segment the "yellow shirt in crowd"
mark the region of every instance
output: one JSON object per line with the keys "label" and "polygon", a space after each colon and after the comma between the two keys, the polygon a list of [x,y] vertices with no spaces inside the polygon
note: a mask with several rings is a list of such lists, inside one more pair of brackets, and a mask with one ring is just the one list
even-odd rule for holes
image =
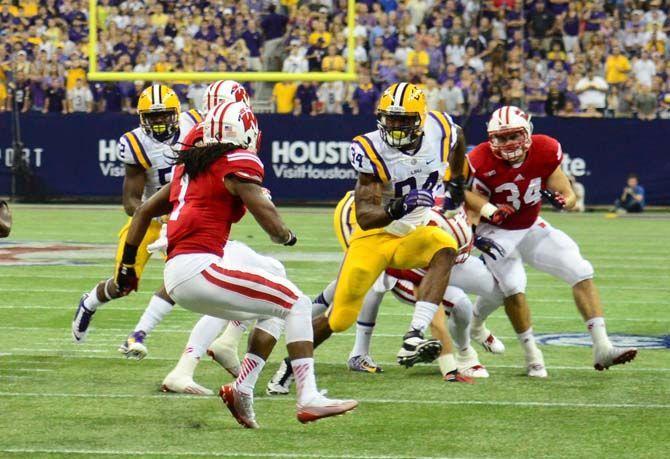
{"label": "yellow shirt in crowd", "polygon": [[345,70],[346,62],[343,56],[337,55],[335,56],[327,56],[323,58],[322,63],[322,71],[326,72],[337,71],[341,72]]}
{"label": "yellow shirt in crowd", "polygon": [[605,65],[605,78],[608,84],[618,84],[624,82],[628,79],[628,74],[631,69],[630,63],[628,59],[625,55],[621,54],[617,56],[613,55],[608,56]]}
{"label": "yellow shirt in crowd", "polygon": [[72,90],[76,85],[76,81],[80,78],[86,81],[86,71],[81,68],[74,68],[66,71],[66,90]]}
{"label": "yellow shirt in crowd", "polygon": [[424,67],[428,67],[430,61],[430,57],[426,51],[418,51],[412,50],[408,52],[407,59],[407,67],[419,66]]}
{"label": "yellow shirt in crowd", "polygon": [[295,95],[297,90],[297,84],[292,82],[277,82],[274,87],[272,95],[276,105],[276,112],[285,114],[293,112]]}
{"label": "yellow shirt in crowd", "polygon": [[323,47],[330,45],[332,38],[332,33],[325,31],[323,32],[312,32],[309,36],[308,41],[310,45],[316,45],[319,38],[323,38]]}

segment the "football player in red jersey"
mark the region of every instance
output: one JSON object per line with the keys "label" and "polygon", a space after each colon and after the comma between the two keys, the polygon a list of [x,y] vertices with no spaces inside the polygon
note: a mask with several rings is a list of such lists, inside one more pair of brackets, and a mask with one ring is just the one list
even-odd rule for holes
{"label": "football player in red jersey", "polygon": [[[526,278],[523,262],[563,280],[572,287],[576,305],[592,337],[595,370],[601,370],[633,360],[638,352],[633,348],[614,348],[607,335],[600,298],[593,280],[594,273],[592,265],[583,258],[576,243],[562,231],[553,227],[539,216],[542,198],[546,198],[557,209],[570,209],[576,204],[576,198],[568,179],[561,169],[563,155],[560,143],[552,137],[533,134],[529,116],[516,106],[505,106],[495,111],[487,125],[489,141],[479,144],[468,156],[472,179],[472,189],[489,198],[489,203],[481,210],[484,218],[503,208],[508,215],[505,221],[482,223],[477,227],[477,234],[495,240],[507,255],[494,260],[485,256],[485,262],[497,280],[505,296],[505,308],[525,352],[528,376],[547,377],[542,353],[535,345],[528,305],[525,298]],[[492,311],[477,301],[472,336],[480,342],[490,334],[483,322]]]}
{"label": "football player in red jersey", "polygon": [[314,372],[311,302],[294,284],[284,277],[265,270],[243,255],[223,254],[231,250],[226,243],[232,224],[237,223],[248,209],[274,242],[293,246],[297,239],[284,223],[274,206],[262,191],[263,165],[257,155],[260,134],[256,117],[244,103],[222,103],[209,112],[203,124],[203,145],[178,152],[173,181],[141,206],[134,215],[123,252],[123,261],[117,276],[118,286],[125,294],[136,289],[138,280],[134,270],[137,248],[152,218],[169,212],[167,260],[164,275],[165,286],[171,297],[182,306],[199,313],[230,320],[258,319],[236,381],[221,387],[219,394],[237,421],[246,428],[257,428],[253,404],[253,391],[260,372],[285,325],[287,347],[298,385],[297,418],[302,423],[348,412],[357,406],[357,401],[328,399],[317,390]]}

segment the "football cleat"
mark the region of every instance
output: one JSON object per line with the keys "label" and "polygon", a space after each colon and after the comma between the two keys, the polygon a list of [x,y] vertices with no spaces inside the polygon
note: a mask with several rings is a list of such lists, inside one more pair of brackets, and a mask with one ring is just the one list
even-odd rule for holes
{"label": "football cleat", "polygon": [[240,392],[234,387],[234,383],[230,383],[221,387],[219,394],[223,401],[239,424],[246,428],[258,429],[259,425],[256,421],[253,406],[253,395],[247,395]]}
{"label": "football cleat", "polygon": [[460,373],[465,377],[474,378],[489,378],[490,374],[484,366],[480,364],[470,367],[462,369]]}
{"label": "football cleat", "polygon": [[215,340],[207,350],[207,354],[216,362],[235,378],[239,375],[241,364],[237,352],[237,347],[233,348],[224,343],[222,344],[218,342],[220,340]]}
{"label": "football cleat", "polygon": [[72,335],[75,343],[80,343],[84,342],[89,328],[91,319],[95,312],[88,309],[84,306],[84,302],[88,295],[86,292],[81,298],[74,316],[71,327],[72,327]]}
{"label": "football cleat", "polygon": [[473,378],[488,378],[489,374],[485,367],[479,361],[477,352],[470,346],[463,351],[459,351],[456,355],[456,360],[459,372],[465,376]]}
{"label": "football cleat", "polygon": [[412,329],[403,336],[403,344],[397,355],[397,363],[408,368],[418,363],[429,363],[434,361],[440,355],[442,348],[441,343],[435,339],[424,339],[422,332]]}
{"label": "football cleat", "polygon": [[594,368],[599,371],[605,370],[614,365],[624,364],[635,359],[637,352],[637,348],[622,348],[608,347],[601,351],[601,350],[594,347]]}
{"label": "football cleat", "polygon": [[161,387],[161,392],[169,392],[190,394],[197,395],[213,395],[213,391],[194,382],[193,378],[187,374],[182,374],[175,369],[168,374],[163,381]]}
{"label": "football cleat", "polygon": [[341,415],[353,410],[358,406],[358,402],[354,400],[347,400],[329,399],[320,393],[308,402],[303,404],[297,404],[297,418],[299,422],[303,423],[313,422],[323,418]]}
{"label": "football cleat", "polygon": [[489,332],[487,336],[484,340],[478,342],[480,343],[486,351],[495,354],[503,354],[505,350],[505,347],[502,341],[497,338]]}
{"label": "football cleat", "polygon": [[288,357],[283,359],[278,370],[267,384],[266,389],[266,393],[269,395],[285,395],[290,392],[290,388],[294,378],[292,368]]}
{"label": "football cleat", "polygon": [[535,378],[547,378],[548,374],[545,365],[542,353],[538,348],[537,352],[530,355],[526,355],[527,372],[527,376]]}
{"label": "football cleat", "polygon": [[144,344],[144,340],[146,337],[146,333],[140,330],[134,332],[129,335],[123,344],[119,346],[118,351],[123,354],[128,359],[141,360],[147,356],[148,350]]}
{"label": "football cleat", "polygon": [[383,369],[375,363],[371,356],[367,355],[351,356],[347,363],[349,370],[358,372],[377,373],[382,373]]}
{"label": "football cleat", "polygon": [[457,370],[453,370],[445,374],[443,378],[445,382],[455,383],[460,382],[470,384],[476,384],[473,378],[465,375]]}

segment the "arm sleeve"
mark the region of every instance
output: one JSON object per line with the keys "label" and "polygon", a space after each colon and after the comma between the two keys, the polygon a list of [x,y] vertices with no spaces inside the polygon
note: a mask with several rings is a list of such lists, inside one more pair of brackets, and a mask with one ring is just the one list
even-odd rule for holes
{"label": "arm sleeve", "polygon": [[262,163],[256,155],[250,152],[239,151],[226,155],[226,161],[221,164],[221,174],[224,178],[229,175],[234,175],[241,180],[261,184],[264,177],[264,168]]}
{"label": "arm sleeve", "polygon": [[360,173],[371,174],[377,176],[376,169],[366,154],[360,139],[356,138],[351,144],[349,152],[349,160],[356,171]]}
{"label": "arm sleeve", "polygon": [[141,165],[140,164],[131,146],[131,142],[129,136],[132,133],[127,133],[121,136],[117,144],[117,156],[119,160],[128,165],[135,166]]}

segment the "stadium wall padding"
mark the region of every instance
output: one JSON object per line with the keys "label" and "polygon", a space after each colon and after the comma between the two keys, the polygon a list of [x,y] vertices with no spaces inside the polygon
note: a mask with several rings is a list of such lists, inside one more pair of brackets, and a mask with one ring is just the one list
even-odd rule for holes
{"label": "stadium wall padding", "polygon": [[[586,119],[538,118],[534,120],[535,132],[548,134],[559,139],[566,154],[564,165],[586,188],[586,203],[591,204],[610,204],[620,193],[630,172],[639,173],[641,184],[646,188],[648,204],[670,205],[670,155],[668,144],[670,121],[659,120],[648,122],[632,119]],[[31,190],[34,196],[46,199],[69,197],[94,198],[120,195],[124,169],[115,152],[117,138],[137,125],[137,117],[124,114],[52,114],[28,113],[21,115],[21,127],[24,152],[32,171]],[[266,184],[277,201],[309,202],[336,201],[355,184],[355,174],[348,162],[348,143],[355,135],[375,129],[375,119],[370,116],[342,116],[296,117],[284,115],[259,115],[263,144],[260,155],[266,167]],[[11,188],[11,167],[13,155],[9,113],[0,113],[0,195],[9,195]],[[485,141],[485,117],[472,117],[467,125],[466,132],[469,144]]]}

